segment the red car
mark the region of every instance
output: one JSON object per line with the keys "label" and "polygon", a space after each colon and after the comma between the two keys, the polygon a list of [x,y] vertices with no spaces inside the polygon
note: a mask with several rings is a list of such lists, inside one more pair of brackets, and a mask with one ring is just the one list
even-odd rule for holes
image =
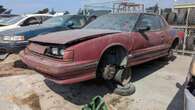
{"label": "red car", "polygon": [[148,61],[156,59],[161,57],[172,56],[173,52],[172,50],[176,47],[179,41],[176,35],[176,31],[170,27],[164,19],[164,18],[158,15],[142,13],[136,13],[132,14],[126,13],[124,14],[111,14],[102,16],[98,18],[92,22],[82,29],[59,32],[43,35],[30,39],[30,43],[27,48],[20,53],[22,61],[30,67],[36,70],[49,79],[57,83],[62,84],[67,84],[76,83],[96,78],[102,78],[108,80],[113,80],[117,81],[120,85],[125,85],[129,83],[131,76],[129,71],[131,66],[137,65]]}

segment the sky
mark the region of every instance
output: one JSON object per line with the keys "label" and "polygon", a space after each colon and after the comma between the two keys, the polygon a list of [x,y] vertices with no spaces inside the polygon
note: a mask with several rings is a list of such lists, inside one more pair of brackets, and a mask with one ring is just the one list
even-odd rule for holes
{"label": "sky", "polygon": [[[0,0],[0,5],[2,5],[9,9],[11,9],[13,10],[12,13],[20,14],[25,13],[32,13],[36,11],[41,9],[46,8],[52,9],[52,8],[57,11],[65,11],[67,10],[71,12],[71,13],[75,13],[86,4],[96,3],[100,3],[110,1],[117,1],[115,0]],[[128,0],[131,2],[140,3],[144,3],[146,7],[152,6],[157,3],[158,0]],[[174,0],[159,0],[160,7],[163,8],[174,6],[172,5],[175,4]],[[177,0],[176,4],[177,3],[189,2],[195,2],[195,0]],[[117,0],[119,1],[121,0]]]}

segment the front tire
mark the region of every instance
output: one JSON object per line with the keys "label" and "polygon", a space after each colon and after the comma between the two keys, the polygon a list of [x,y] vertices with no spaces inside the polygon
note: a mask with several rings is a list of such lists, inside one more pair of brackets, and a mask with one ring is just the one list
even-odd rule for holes
{"label": "front tire", "polygon": [[105,80],[114,81],[115,84],[117,85],[115,89],[114,88],[114,93],[118,94],[119,95],[129,95],[135,92],[132,91],[135,91],[135,88],[132,83],[130,83],[132,73],[131,72],[131,68],[129,68],[127,67],[128,59],[127,53],[123,50],[119,48],[112,48],[108,50],[107,50],[100,61],[99,70],[100,75],[97,76],[99,76],[103,79]]}

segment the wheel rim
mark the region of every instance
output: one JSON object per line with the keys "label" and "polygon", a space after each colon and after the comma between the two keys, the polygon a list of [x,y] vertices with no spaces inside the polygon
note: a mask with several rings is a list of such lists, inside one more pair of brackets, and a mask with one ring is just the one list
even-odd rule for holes
{"label": "wheel rim", "polygon": [[115,77],[115,81],[116,81],[122,85],[125,85],[129,83],[131,79],[131,73],[132,75],[131,70],[131,68],[128,68],[127,65],[128,61],[128,57],[125,57],[122,61],[120,65],[122,66],[119,66],[123,68],[119,68],[119,69],[116,74]]}
{"label": "wheel rim", "polygon": [[131,68],[126,68],[122,70],[119,70],[115,76],[115,78],[114,78],[116,82],[117,82],[122,85],[125,85],[129,83],[130,82],[132,73],[131,72]]}
{"label": "wheel rim", "polygon": [[170,58],[173,57],[173,49],[170,49],[168,53],[168,57]]}
{"label": "wheel rim", "polygon": [[116,73],[116,67],[113,65],[106,65],[106,66],[103,73],[103,77],[105,80],[109,80],[113,79],[113,78]]}

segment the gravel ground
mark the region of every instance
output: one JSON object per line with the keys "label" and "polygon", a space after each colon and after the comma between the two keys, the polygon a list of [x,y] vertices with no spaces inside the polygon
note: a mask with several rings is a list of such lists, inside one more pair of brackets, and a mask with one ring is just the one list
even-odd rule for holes
{"label": "gravel ground", "polygon": [[24,64],[22,64],[17,55],[13,55],[8,57],[5,61],[0,62],[0,110],[79,110],[84,104],[89,103],[91,99],[95,96],[99,95],[104,97],[108,105],[112,107],[115,110],[183,110],[183,84],[190,65],[191,57],[183,56],[178,56],[172,61],[167,62],[159,59],[154,61],[149,62],[135,67],[133,67],[133,81],[136,87],[136,93],[130,96],[123,97],[113,94],[111,89],[108,84],[102,83],[98,83],[94,80],[71,85],[59,85],[47,80],[36,72],[27,68]]}

